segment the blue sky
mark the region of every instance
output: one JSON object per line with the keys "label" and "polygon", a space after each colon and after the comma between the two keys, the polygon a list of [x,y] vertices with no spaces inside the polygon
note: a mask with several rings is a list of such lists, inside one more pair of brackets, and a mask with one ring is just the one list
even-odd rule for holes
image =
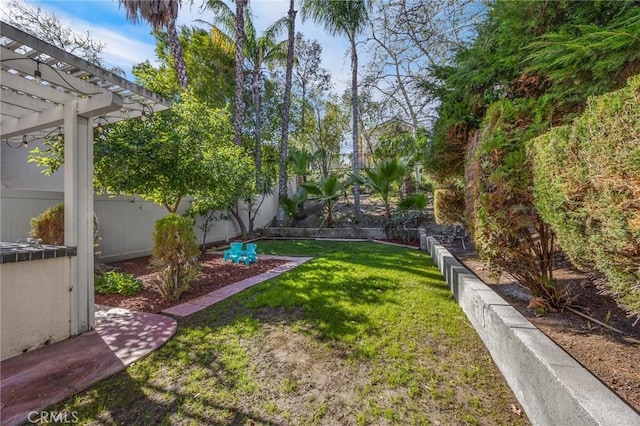
{"label": "blue sky", "polygon": [[[104,56],[108,66],[119,66],[129,73],[133,65],[148,59],[153,62],[155,58],[154,50],[155,44],[149,25],[143,22],[134,25],[127,21],[124,9],[120,8],[118,0],[22,0],[26,3],[31,3],[56,14],[61,20],[82,32],[89,31],[94,39],[101,41],[106,45]],[[340,94],[348,85],[350,77],[350,61],[348,55],[348,41],[344,38],[338,38],[328,35],[323,28],[309,21],[303,23],[299,15],[296,21],[296,31],[302,32],[306,38],[318,40],[323,47],[323,67],[331,71],[334,90]],[[287,13],[289,4],[288,0],[249,0],[254,17],[254,24],[259,32]],[[192,7],[189,0],[184,0],[178,18],[178,24],[201,26],[196,20],[213,21],[213,14],[209,11],[200,12],[201,0],[195,0]],[[7,0],[0,0],[0,4],[5,10]]]}

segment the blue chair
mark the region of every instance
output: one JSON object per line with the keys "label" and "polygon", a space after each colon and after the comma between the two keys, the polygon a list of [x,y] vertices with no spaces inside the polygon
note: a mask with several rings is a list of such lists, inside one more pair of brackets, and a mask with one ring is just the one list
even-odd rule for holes
{"label": "blue chair", "polygon": [[245,264],[248,265],[251,263],[256,263],[257,261],[257,244],[252,243],[248,243],[246,246],[246,251],[245,249],[242,253],[242,260],[244,260]]}
{"label": "blue chair", "polygon": [[230,260],[236,263],[239,261],[241,256],[243,255],[242,248],[243,242],[232,242],[230,245],[230,249],[223,251],[223,262]]}

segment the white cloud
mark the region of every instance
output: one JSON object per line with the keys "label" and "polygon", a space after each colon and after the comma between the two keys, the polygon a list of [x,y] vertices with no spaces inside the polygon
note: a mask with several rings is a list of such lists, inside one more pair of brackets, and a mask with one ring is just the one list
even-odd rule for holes
{"label": "white cloud", "polygon": [[104,53],[104,58],[107,63],[121,67],[129,73],[132,66],[148,59],[153,63],[155,59],[154,44],[148,43],[130,38],[104,27],[95,27],[91,29],[91,33],[94,38],[103,42],[106,46]]}

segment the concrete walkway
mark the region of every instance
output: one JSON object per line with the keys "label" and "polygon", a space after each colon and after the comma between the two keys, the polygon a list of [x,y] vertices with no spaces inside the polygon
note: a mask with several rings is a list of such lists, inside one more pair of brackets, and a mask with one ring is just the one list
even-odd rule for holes
{"label": "concrete walkway", "polygon": [[[124,309],[96,306],[96,330],[3,361],[0,365],[0,422],[3,426],[20,424],[28,420],[29,413],[41,411],[89,387],[93,384],[125,369],[125,367],[161,346],[177,332],[177,322],[169,316],[128,311]],[[167,309],[163,313],[184,317],[212,305],[245,289],[281,274],[311,259],[261,255],[260,258],[276,258],[290,261],[285,264],[262,274],[225,287],[193,300]],[[37,413],[31,415],[34,419],[39,418]]]}
{"label": "concrete walkway", "polygon": [[0,365],[1,425],[14,425],[27,421],[30,412],[37,412],[61,401],[103,379],[123,370],[128,365],[161,346],[173,336],[178,328],[175,320],[162,315],[134,312],[123,309],[96,306],[96,330],[2,361]]}
{"label": "concrete walkway", "polygon": [[179,305],[174,306],[163,311],[161,313],[181,317],[185,317],[204,309],[246,289],[290,270],[303,263],[309,261],[312,257],[288,257],[282,256],[260,255],[259,257],[265,259],[276,259],[287,260],[288,262],[271,270],[244,280],[224,287]]}

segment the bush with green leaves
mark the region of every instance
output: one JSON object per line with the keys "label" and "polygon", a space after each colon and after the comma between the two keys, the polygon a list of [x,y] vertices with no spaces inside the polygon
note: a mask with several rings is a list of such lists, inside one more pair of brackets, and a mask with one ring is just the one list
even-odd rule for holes
{"label": "bush with green leaves", "polygon": [[51,207],[46,210],[36,218],[31,218],[31,229],[30,236],[33,238],[41,239],[43,244],[58,245],[64,245],[64,204],[59,204]]}
{"label": "bush with green leaves", "polygon": [[386,216],[387,220],[391,218],[391,197],[393,190],[398,188],[403,178],[407,175],[408,163],[395,158],[391,158],[378,163],[374,168],[365,170],[365,175],[364,184],[380,197],[384,203]]}
{"label": "bush with green leaves", "polygon": [[572,125],[554,129],[532,141],[530,150],[534,159],[534,186],[535,206],[546,222],[550,223],[558,236],[559,244],[577,266],[597,270],[606,277],[608,287],[617,299],[632,312],[640,317],[640,75],[630,79],[627,88],[590,99],[584,112]]}
{"label": "bush with green leaves", "polygon": [[333,228],[334,224],[333,215],[333,209],[340,198],[344,195],[345,191],[344,187],[336,175],[330,175],[325,179],[324,179],[319,182],[312,182],[304,183],[300,185],[307,193],[313,196],[317,196],[324,206],[326,226],[329,228]]}
{"label": "bush with green leaves", "polygon": [[[47,209],[36,218],[31,218],[31,226],[30,237],[42,240],[42,244],[55,245],[64,245],[64,204],[58,204]],[[94,214],[94,243],[99,242],[98,229],[98,224],[96,216]]]}
{"label": "bush with green leaves", "polygon": [[122,273],[114,271],[110,271],[95,276],[95,291],[100,294],[120,294],[126,296],[131,296],[135,295],[141,291],[143,287],[142,282],[133,275],[128,273]]}
{"label": "bush with green leaves", "polygon": [[199,271],[199,266],[198,256],[200,252],[197,243],[192,219],[172,213],[156,221],[153,237],[154,241],[152,266],[159,269],[159,273],[153,282],[164,298],[169,301],[177,301],[183,292],[189,289],[190,284]]}
{"label": "bush with green leaves", "polygon": [[538,134],[544,129],[548,112],[544,104],[535,100],[501,100],[491,105],[483,123],[478,142],[472,152],[467,184],[467,191],[474,195],[468,197],[469,224],[476,248],[481,258],[486,261],[494,272],[507,272],[536,296],[541,297],[553,308],[561,308],[566,302],[566,295],[555,283],[552,276],[555,236],[551,229],[537,213],[533,206],[532,183],[532,171],[527,157],[525,141]]}
{"label": "bush with green leaves", "polygon": [[438,188],[434,192],[434,215],[436,223],[447,225],[460,224],[464,223],[465,209],[465,204],[464,189],[461,184],[451,183],[446,186]]}

